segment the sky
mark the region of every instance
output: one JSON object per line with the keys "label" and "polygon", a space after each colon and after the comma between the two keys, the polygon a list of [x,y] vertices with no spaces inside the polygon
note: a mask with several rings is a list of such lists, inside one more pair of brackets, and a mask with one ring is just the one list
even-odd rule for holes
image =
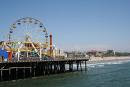
{"label": "sky", "polygon": [[129,51],[130,53],[130,0],[0,0],[0,40],[6,40],[10,25],[20,18],[29,17],[35,18],[41,21],[47,29],[48,33],[52,32],[53,36],[53,42],[57,48],[61,48],[65,50],[104,50],[111,49],[119,51]]}

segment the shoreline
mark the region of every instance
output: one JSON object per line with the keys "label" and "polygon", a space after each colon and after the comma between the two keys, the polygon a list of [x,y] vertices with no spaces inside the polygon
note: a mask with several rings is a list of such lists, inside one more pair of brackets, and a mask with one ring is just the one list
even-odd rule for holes
{"label": "shoreline", "polygon": [[106,61],[104,62],[111,61],[125,61],[130,60],[130,56],[124,56],[120,57],[102,57],[104,58],[100,57],[90,57],[89,63],[90,62],[101,62]]}

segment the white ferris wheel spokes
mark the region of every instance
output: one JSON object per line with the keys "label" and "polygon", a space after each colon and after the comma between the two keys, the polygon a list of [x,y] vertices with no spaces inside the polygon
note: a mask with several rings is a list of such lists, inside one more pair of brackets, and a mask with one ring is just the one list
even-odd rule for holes
{"label": "white ferris wheel spokes", "polygon": [[[18,20],[11,25],[9,35],[10,35],[9,40],[10,41],[24,41],[27,35],[28,36],[32,39],[33,42],[43,42],[43,40],[46,40],[44,42],[48,43],[47,42],[47,40],[48,36],[47,31],[43,24],[43,23],[36,19],[28,17],[24,18]],[[44,37],[42,36],[44,35]],[[42,38],[46,38],[44,39]]]}

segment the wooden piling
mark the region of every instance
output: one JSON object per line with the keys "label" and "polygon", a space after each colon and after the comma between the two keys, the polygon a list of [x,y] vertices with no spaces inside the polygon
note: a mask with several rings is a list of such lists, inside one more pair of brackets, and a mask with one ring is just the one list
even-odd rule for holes
{"label": "wooden piling", "polygon": [[[85,70],[87,69],[86,62],[87,61],[89,60],[83,59],[85,60],[81,59],[83,60],[79,59],[80,60],[76,59],[78,60],[63,60],[47,61],[35,61],[29,62],[31,61],[27,62],[10,62],[0,63],[0,81],[10,80],[14,80],[28,78],[45,75],[55,74],[67,72],[68,70],[68,68],[65,66],[67,65],[69,66],[69,72],[72,72],[76,70],[73,65],[76,64],[77,66],[77,72],[80,68],[81,71],[83,71],[82,66],[82,64],[85,64]],[[83,62],[85,63],[82,63]]]}

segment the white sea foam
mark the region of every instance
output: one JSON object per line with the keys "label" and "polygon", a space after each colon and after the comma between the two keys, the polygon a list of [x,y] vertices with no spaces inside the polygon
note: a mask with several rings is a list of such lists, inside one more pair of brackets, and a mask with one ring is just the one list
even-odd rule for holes
{"label": "white sea foam", "polygon": [[104,65],[105,64],[101,64],[97,63],[99,64],[87,64],[87,67],[93,68],[98,67],[103,67]]}
{"label": "white sea foam", "polygon": [[125,60],[121,61],[123,60],[120,60],[116,61],[106,61],[102,62],[104,61],[100,62],[96,62],[88,64],[87,63],[87,67],[93,68],[98,67],[104,67],[104,65],[108,65],[117,64],[121,64],[125,63],[130,62],[130,60]]}

